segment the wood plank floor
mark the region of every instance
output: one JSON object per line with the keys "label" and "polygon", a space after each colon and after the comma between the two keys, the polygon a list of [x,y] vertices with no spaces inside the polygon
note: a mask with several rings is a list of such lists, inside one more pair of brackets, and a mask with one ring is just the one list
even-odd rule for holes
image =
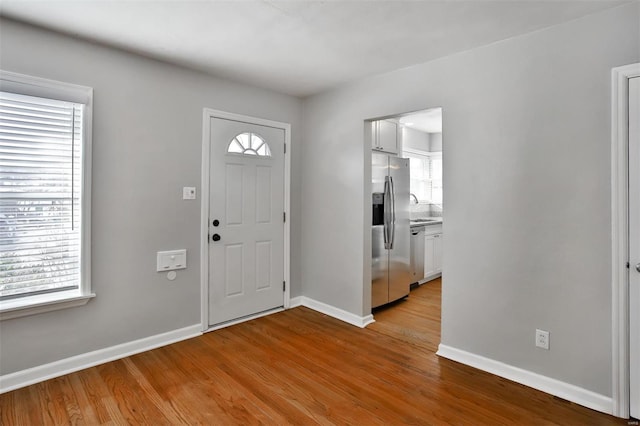
{"label": "wood plank floor", "polygon": [[440,279],[413,290],[409,298],[374,314],[377,322],[362,330],[305,308],[297,308],[206,334],[202,336],[0,395],[0,421],[1,425],[124,424],[172,425],[177,424],[230,425],[308,425],[389,425],[404,424],[427,425],[449,424],[464,425],[626,425],[627,421],[604,415],[500,378],[436,356],[440,330]]}

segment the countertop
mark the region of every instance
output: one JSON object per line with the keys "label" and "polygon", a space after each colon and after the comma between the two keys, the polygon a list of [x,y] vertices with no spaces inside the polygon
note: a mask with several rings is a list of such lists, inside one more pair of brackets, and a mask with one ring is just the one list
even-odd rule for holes
{"label": "countertop", "polygon": [[410,227],[412,228],[426,226],[430,226],[440,224],[442,224],[442,218],[440,217],[438,218],[428,218],[430,219],[434,219],[436,220],[431,220],[427,222],[410,220]]}

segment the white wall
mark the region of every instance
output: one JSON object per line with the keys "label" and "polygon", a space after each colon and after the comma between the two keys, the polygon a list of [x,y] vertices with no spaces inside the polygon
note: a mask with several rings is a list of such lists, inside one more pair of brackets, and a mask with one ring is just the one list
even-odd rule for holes
{"label": "white wall", "polygon": [[[86,306],[0,322],[0,374],[6,374],[71,356],[200,323],[199,243],[200,235],[200,191],[198,201],[182,201],[181,186],[200,186],[202,118],[202,107],[207,107],[291,123],[293,140],[292,161],[292,296],[300,295],[300,154],[298,134],[301,102],[295,98],[214,78],[204,74],[2,19],[0,23],[0,62],[2,69],[94,87],[92,222],[93,289],[97,295]],[[156,250],[187,248],[189,266],[172,283],[154,269]]]}
{"label": "white wall", "polygon": [[442,152],[442,133],[429,133],[406,127],[402,127],[402,149],[406,148],[428,152]]}
{"label": "white wall", "polygon": [[[304,100],[302,212],[305,221],[302,230],[302,294],[361,316],[370,313],[369,204],[370,148],[363,143],[363,120],[434,107],[443,107],[445,221],[442,324],[442,342],[450,346],[567,382],[604,395],[611,395],[610,188],[610,68],[640,60],[638,2],[499,43],[361,81]],[[551,331],[551,351],[534,348],[534,332],[537,327]]]}
{"label": "white wall", "polygon": [[442,133],[429,133],[429,151],[434,152],[442,152],[442,148],[443,140]]}
{"label": "white wall", "polygon": [[407,127],[402,127],[402,149],[406,148],[411,149],[423,151],[427,152],[430,148],[430,142],[429,133],[424,132],[420,131]]}

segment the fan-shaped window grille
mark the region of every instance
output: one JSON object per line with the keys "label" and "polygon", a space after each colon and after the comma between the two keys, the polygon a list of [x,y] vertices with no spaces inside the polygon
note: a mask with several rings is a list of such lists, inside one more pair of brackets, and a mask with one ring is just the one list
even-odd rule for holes
{"label": "fan-shaped window grille", "polygon": [[260,136],[254,133],[245,132],[235,136],[229,144],[227,152],[232,153],[266,157],[271,157],[271,151],[265,140]]}

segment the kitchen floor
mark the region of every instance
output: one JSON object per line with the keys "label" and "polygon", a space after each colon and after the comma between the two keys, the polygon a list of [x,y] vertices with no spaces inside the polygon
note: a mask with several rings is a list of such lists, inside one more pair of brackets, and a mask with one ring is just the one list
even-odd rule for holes
{"label": "kitchen floor", "polygon": [[441,294],[441,278],[437,278],[411,290],[409,297],[375,310],[374,315],[376,322],[367,328],[382,334],[398,339],[415,346],[423,348],[431,352],[436,353],[440,342]]}

